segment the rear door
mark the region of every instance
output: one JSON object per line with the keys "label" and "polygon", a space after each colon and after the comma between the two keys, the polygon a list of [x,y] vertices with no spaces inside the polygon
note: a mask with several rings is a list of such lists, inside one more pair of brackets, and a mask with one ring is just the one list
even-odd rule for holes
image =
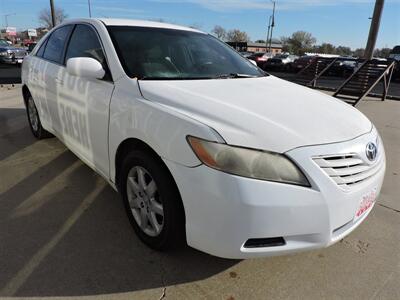
{"label": "rear door", "polygon": [[60,75],[64,70],[63,61],[66,44],[74,25],[66,25],[55,30],[49,37],[44,45],[38,51],[36,56],[30,65],[30,72],[35,79],[33,82],[35,86],[33,95],[36,105],[39,106],[39,114],[44,127],[57,134],[61,132],[61,126],[60,117],[58,109],[58,105],[60,94],[57,83]]}
{"label": "rear door", "polygon": [[109,112],[109,106],[114,86],[103,47],[95,28],[88,24],[77,24],[74,29],[70,38],[65,54],[64,65],[70,58],[79,57],[89,57],[98,60],[106,71],[106,76],[102,79],[89,79],[69,74],[64,67],[58,74],[58,81],[56,82],[59,98],[58,108],[61,124],[61,131],[62,137],[67,146],[82,158],[88,164],[94,168],[107,178],[109,177],[108,136]]}

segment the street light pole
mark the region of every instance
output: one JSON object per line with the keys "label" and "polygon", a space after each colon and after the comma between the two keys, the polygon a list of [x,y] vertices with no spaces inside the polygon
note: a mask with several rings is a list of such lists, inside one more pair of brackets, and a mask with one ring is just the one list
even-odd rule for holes
{"label": "street light pole", "polygon": [[89,15],[90,19],[92,17],[91,10],[91,4],[90,0],[88,0],[88,5]]}
{"label": "street light pole", "polygon": [[367,43],[364,58],[368,60],[372,59],[373,55],[379,30],[382,13],[384,5],[384,0],[376,0],[370,29]]}
{"label": "street light pole", "polygon": [[11,16],[16,15],[16,13],[12,13],[8,14],[4,14],[5,20],[5,24],[7,28],[8,26],[8,17]]}
{"label": "street light pole", "polygon": [[55,27],[56,25],[56,20],[55,15],[54,4],[53,0],[50,0],[50,7],[51,15],[52,23],[52,27]]}

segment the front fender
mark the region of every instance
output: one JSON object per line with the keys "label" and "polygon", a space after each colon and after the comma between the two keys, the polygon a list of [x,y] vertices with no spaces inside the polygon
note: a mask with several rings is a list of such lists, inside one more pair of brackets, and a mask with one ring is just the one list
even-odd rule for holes
{"label": "front fender", "polygon": [[110,177],[112,182],[116,175],[115,160],[118,147],[124,140],[131,138],[139,139],[147,144],[162,158],[183,165],[190,167],[199,166],[200,162],[188,144],[186,138],[187,134],[203,138],[211,141],[224,142],[221,136],[214,130],[208,126],[198,121],[184,115],[170,108],[154,102],[144,99],[141,94],[136,80],[128,79],[122,79],[116,83],[116,87],[111,100],[110,109],[109,140],[110,166]]}

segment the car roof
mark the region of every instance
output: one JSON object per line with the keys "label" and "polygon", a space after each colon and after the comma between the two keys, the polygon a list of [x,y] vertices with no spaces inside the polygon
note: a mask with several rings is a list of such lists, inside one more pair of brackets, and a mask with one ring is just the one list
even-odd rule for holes
{"label": "car roof", "polygon": [[70,19],[63,23],[64,24],[83,22],[93,23],[94,22],[101,22],[107,26],[130,26],[139,27],[160,28],[171,29],[189,31],[201,33],[205,34],[205,33],[196,29],[188,27],[178,25],[152,21],[142,20],[125,19],[109,18],[81,18],[77,19]]}

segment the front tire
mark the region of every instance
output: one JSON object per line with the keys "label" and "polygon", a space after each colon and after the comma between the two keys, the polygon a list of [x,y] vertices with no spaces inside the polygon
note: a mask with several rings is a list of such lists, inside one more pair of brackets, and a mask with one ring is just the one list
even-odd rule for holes
{"label": "front tire", "polygon": [[44,129],[42,126],[36,106],[32,97],[32,96],[29,95],[26,101],[26,106],[29,125],[32,132],[34,136],[38,139],[42,139],[52,137],[53,135]]}
{"label": "front tire", "polygon": [[166,250],[184,244],[185,240],[185,227],[183,207],[178,189],[169,171],[160,158],[155,155],[145,151],[133,151],[126,156],[123,162],[120,179],[120,190],[128,217],[133,228],[140,239],[148,246],[156,250]]}

